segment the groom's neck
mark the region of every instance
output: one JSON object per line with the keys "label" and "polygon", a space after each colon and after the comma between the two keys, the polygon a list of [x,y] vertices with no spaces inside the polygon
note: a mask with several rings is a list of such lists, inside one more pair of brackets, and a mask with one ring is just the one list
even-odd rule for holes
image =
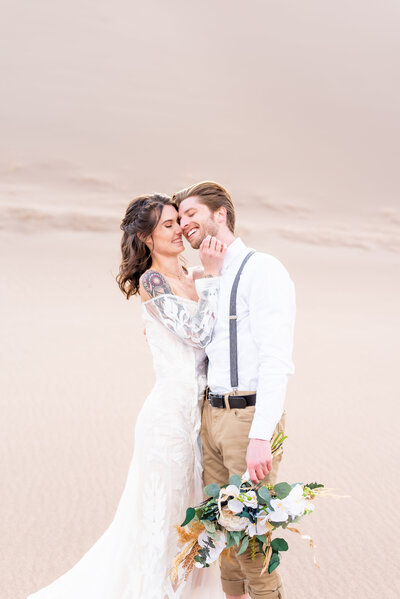
{"label": "groom's neck", "polygon": [[217,234],[216,236],[218,240],[219,240],[228,246],[235,241],[236,237],[235,236],[228,228],[224,229],[220,229]]}

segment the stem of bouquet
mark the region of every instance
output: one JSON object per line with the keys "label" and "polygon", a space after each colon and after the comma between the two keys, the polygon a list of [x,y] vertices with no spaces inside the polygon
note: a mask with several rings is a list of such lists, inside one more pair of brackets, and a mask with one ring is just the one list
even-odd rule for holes
{"label": "stem of bouquet", "polygon": [[288,437],[286,436],[281,432],[272,440],[271,445],[271,453],[273,454],[277,452],[281,447],[283,443]]}
{"label": "stem of bouquet", "polygon": [[271,559],[272,553],[271,538],[272,540],[272,533],[273,532],[269,531],[266,536],[267,540],[267,544],[263,545],[264,552],[268,546],[263,563],[263,568],[260,574],[260,576],[265,573],[265,572],[268,568]]}

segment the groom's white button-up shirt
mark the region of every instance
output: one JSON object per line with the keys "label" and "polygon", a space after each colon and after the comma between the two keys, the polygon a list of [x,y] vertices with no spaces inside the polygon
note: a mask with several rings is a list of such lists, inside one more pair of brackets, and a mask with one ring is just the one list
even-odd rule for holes
{"label": "groom's white button-up shirt", "polygon": [[[294,286],[286,270],[278,260],[267,254],[256,252],[249,260],[245,266],[240,279],[237,296],[238,360],[238,391],[257,391],[255,415],[248,437],[270,440],[276,425],[282,415],[288,378],[294,371],[292,359],[293,335],[295,316],[295,299]],[[229,323],[229,300],[234,279],[245,256],[250,250],[238,237],[228,248],[224,261],[220,279],[220,289],[217,318],[212,339],[205,349],[209,359],[208,374],[208,384],[212,392],[222,394],[232,391],[230,380]],[[196,281],[200,286],[205,279]]]}

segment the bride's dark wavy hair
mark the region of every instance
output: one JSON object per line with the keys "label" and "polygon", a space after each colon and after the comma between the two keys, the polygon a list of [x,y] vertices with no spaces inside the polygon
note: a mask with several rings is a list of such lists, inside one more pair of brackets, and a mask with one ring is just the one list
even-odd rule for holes
{"label": "bride's dark wavy hair", "polygon": [[123,294],[129,299],[131,295],[137,294],[139,290],[139,282],[142,274],[151,267],[152,261],[150,249],[139,237],[139,235],[144,239],[151,236],[160,219],[163,208],[167,205],[172,205],[177,211],[177,207],[170,197],[162,194],[155,194],[140,196],[131,201],[127,208],[125,216],[120,226],[123,233],[121,241],[121,245],[122,259],[116,280]]}

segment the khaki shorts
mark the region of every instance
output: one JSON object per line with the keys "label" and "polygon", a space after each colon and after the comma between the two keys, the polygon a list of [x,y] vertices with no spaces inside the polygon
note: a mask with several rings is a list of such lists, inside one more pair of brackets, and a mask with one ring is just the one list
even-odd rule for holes
{"label": "khaki shorts", "polygon": [[[227,484],[230,476],[234,474],[241,475],[247,470],[246,455],[249,440],[248,435],[250,430],[255,410],[255,406],[250,406],[244,409],[221,409],[211,407],[206,400],[203,409],[201,434],[203,449],[204,471],[204,481],[205,485],[215,482],[221,485]],[[261,576],[263,556],[259,553],[254,561],[250,556],[250,548],[241,555],[233,555],[229,560],[222,556],[221,567],[221,579],[224,592],[233,595],[240,595],[248,592],[253,599],[283,599],[284,595],[280,575],[276,569],[271,574],[265,573]],[[272,470],[264,480],[273,484],[277,482],[278,469],[283,453],[281,449],[273,459]],[[280,432],[284,432],[285,412],[273,433],[273,438]]]}

